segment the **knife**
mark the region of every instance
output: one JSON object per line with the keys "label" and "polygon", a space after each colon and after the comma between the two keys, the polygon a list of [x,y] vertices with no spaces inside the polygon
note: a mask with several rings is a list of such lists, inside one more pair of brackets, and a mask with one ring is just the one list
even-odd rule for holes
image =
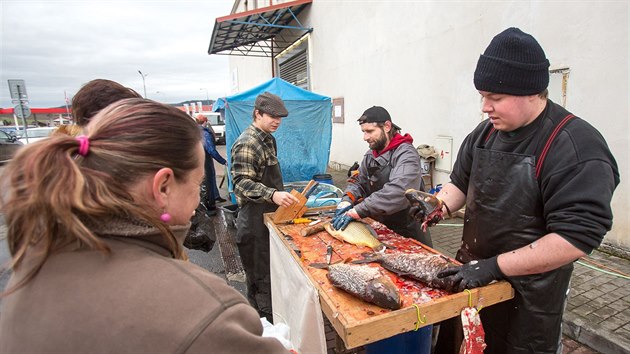
{"label": "knife", "polygon": [[314,181],[314,183],[312,183],[308,189],[305,189],[303,193],[304,197],[308,199],[309,197],[315,190],[318,187],[319,183],[320,182]]}
{"label": "knife", "polygon": [[331,245],[327,245],[326,259],[326,263],[329,265],[330,265],[333,251],[333,249]]}

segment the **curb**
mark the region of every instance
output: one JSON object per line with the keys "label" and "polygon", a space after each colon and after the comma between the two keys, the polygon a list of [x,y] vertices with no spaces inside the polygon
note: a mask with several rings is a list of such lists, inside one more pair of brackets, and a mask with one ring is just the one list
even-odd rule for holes
{"label": "curb", "polygon": [[582,318],[566,310],[563,316],[563,334],[582,344],[586,345],[595,350],[601,353],[608,354],[624,354],[630,352],[630,340],[614,333],[601,329],[592,328],[591,323],[586,321]]}

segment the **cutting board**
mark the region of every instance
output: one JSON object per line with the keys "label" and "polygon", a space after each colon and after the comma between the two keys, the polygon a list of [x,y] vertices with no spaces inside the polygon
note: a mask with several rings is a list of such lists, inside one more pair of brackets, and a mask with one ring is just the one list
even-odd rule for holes
{"label": "cutting board", "polygon": [[295,190],[292,190],[290,193],[296,197],[299,201],[288,207],[280,206],[274,214],[273,218],[273,222],[277,224],[285,223],[295,218],[299,218],[305,213],[307,209],[306,204],[308,199],[303,195]]}

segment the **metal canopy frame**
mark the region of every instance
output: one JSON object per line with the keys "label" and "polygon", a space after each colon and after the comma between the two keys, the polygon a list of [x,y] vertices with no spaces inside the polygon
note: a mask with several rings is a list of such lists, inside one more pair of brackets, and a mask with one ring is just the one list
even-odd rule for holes
{"label": "metal canopy frame", "polygon": [[304,27],[297,18],[298,14],[311,4],[313,0],[297,0],[222,17],[216,19],[209,48],[207,54],[265,57],[273,57],[280,53],[306,34],[312,32],[313,28]]}

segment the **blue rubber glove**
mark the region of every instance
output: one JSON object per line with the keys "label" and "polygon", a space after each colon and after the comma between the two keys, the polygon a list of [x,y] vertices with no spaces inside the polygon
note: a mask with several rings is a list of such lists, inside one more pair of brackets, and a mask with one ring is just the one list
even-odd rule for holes
{"label": "blue rubber glove", "polygon": [[461,266],[449,267],[439,272],[436,277],[443,279],[447,285],[447,290],[454,292],[460,292],[466,289],[470,289],[486,285],[495,280],[499,280],[505,277],[498,266],[497,255],[491,258],[479,260],[474,260]]}
{"label": "blue rubber glove", "polygon": [[[338,209],[339,213],[332,219],[331,223],[334,229],[339,230],[344,230],[352,220],[357,220],[361,219],[361,218],[356,211],[352,206],[353,205],[349,205]],[[349,204],[351,203],[345,202]]]}
{"label": "blue rubber glove", "polygon": [[339,202],[335,211],[335,217],[337,217],[344,214],[353,207],[351,203],[346,201],[341,201],[340,204]]}
{"label": "blue rubber glove", "polygon": [[343,230],[347,227],[350,222],[354,220],[354,218],[347,214],[344,214],[337,216],[332,219],[331,223],[334,229],[339,230]]}

